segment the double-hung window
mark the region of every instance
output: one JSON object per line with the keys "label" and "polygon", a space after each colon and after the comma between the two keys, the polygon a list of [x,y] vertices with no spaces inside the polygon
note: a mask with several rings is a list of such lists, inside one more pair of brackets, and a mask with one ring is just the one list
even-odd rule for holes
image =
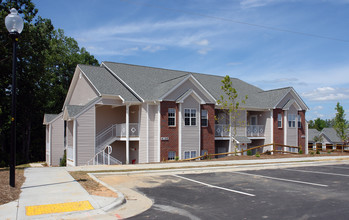
{"label": "double-hung window", "polygon": [[188,126],[195,126],[196,124],[196,109],[183,109],[185,110],[184,115],[185,125]]}
{"label": "double-hung window", "polygon": [[186,159],[193,158],[197,156],[197,151],[185,151],[184,154],[184,159]]}
{"label": "double-hung window", "polygon": [[298,119],[297,117],[298,121],[298,128],[301,128],[301,115],[298,115]]}
{"label": "double-hung window", "polygon": [[296,115],[294,114],[288,114],[288,123],[290,128],[295,128],[296,126]]}
{"label": "double-hung window", "polygon": [[168,111],[168,126],[176,126],[176,122],[175,124],[176,118],[176,110],[173,108],[169,108]]}
{"label": "double-hung window", "polygon": [[168,154],[168,160],[175,160],[176,154],[176,152],[174,151],[169,151]]}
{"label": "double-hung window", "polygon": [[282,128],[282,114],[278,114],[278,128]]}
{"label": "double-hung window", "polygon": [[201,126],[203,127],[207,127],[208,125],[208,114],[207,110],[202,110],[201,113]]}

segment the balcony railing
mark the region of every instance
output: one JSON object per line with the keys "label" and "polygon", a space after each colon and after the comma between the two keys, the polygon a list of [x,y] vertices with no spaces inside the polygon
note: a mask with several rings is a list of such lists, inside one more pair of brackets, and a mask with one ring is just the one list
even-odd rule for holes
{"label": "balcony railing", "polygon": [[[247,126],[246,127],[246,136],[249,137],[264,137],[265,126],[263,125],[249,125]],[[229,137],[229,124],[215,124],[215,137]]]}
{"label": "balcony railing", "polygon": [[265,126],[263,125],[248,125],[247,128],[247,137],[264,137]]}
{"label": "balcony railing", "polygon": [[230,132],[229,131],[229,124],[215,124],[215,136],[218,137],[229,137]]}

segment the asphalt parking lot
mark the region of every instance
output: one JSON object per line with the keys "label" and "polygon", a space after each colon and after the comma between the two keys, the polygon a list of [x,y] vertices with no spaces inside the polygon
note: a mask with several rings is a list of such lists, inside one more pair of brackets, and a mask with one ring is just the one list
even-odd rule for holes
{"label": "asphalt parking lot", "polygon": [[150,209],[130,219],[250,219],[349,219],[349,164],[339,164],[337,165],[328,165],[273,169],[207,173],[193,174],[178,174],[162,175],[150,178],[144,177],[146,185],[136,185],[134,189],[150,198],[154,203]]}

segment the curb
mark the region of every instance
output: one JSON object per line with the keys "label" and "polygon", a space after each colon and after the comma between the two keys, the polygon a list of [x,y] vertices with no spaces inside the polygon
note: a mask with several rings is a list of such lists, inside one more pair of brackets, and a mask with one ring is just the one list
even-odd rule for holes
{"label": "curb", "polygon": [[99,183],[104,186],[110,190],[114,192],[118,195],[118,197],[115,201],[108,205],[100,209],[106,212],[110,211],[110,210],[122,205],[123,204],[126,202],[125,196],[120,192],[111,187],[107,184],[100,180],[92,173],[87,173],[93,180]]}

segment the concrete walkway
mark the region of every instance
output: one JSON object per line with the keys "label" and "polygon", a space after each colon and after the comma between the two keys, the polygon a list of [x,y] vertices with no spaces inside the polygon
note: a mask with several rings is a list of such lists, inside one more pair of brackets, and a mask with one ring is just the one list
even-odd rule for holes
{"label": "concrete walkway", "polygon": [[91,196],[82,186],[71,177],[65,168],[51,167],[47,167],[43,168],[27,168],[24,173],[26,179],[21,189],[22,191],[19,200],[0,206],[0,219],[22,220],[29,219],[60,219],[79,218],[84,219],[85,217],[97,215],[106,215],[105,206],[110,208],[113,204],[116,205],[121,204],[120,198],[111,198],[95,196]]}

